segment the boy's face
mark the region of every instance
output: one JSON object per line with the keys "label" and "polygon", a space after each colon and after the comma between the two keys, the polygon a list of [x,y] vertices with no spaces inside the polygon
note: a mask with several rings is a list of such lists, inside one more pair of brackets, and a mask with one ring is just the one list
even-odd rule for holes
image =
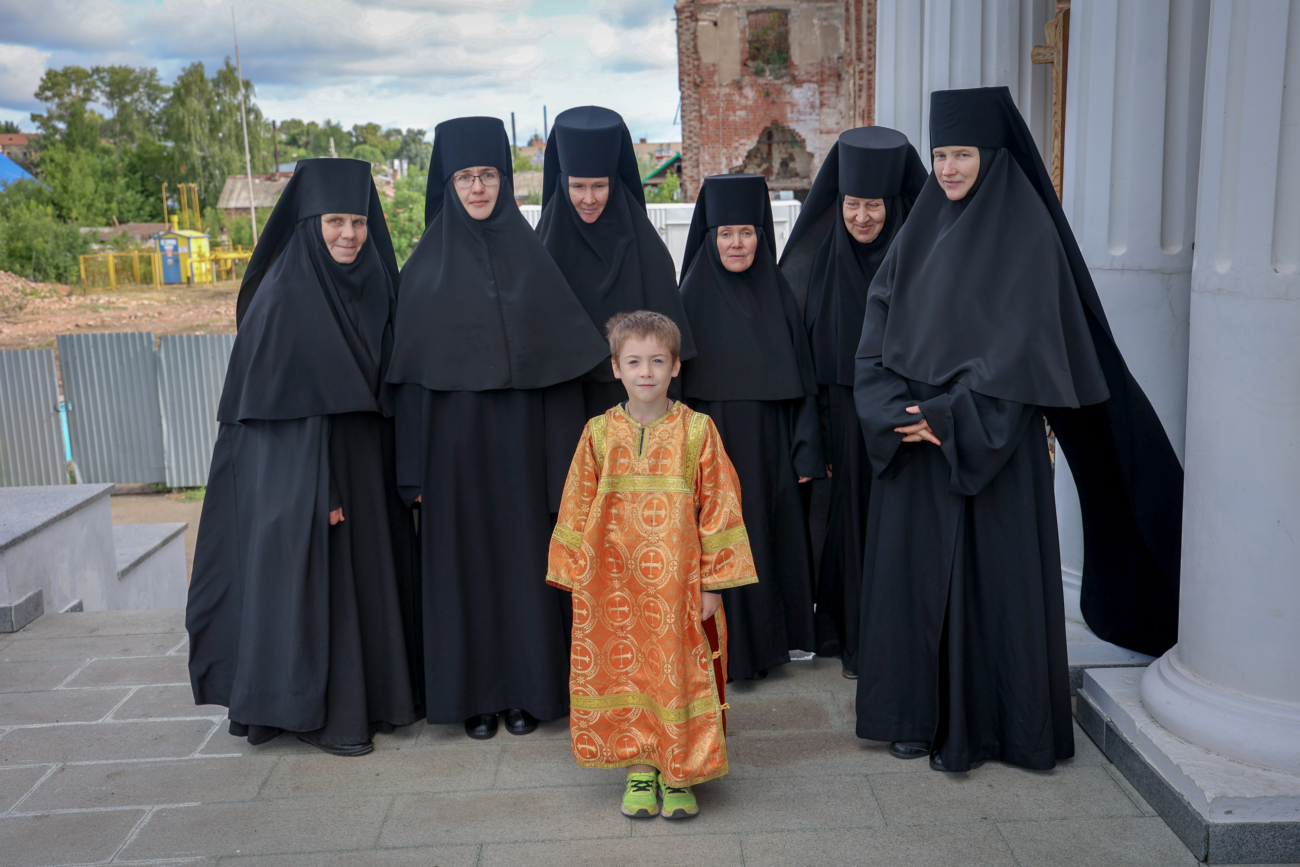
{"label": "boy's face", "polygon": [[670,382],[680,372],[680,359],[674,359],[669,349],[653,337],[641,338],[633,337],[624,341],[617,358],[612,359],[614,373],[623,383],[631,400],[648,404],[655,404],[664,399]]}

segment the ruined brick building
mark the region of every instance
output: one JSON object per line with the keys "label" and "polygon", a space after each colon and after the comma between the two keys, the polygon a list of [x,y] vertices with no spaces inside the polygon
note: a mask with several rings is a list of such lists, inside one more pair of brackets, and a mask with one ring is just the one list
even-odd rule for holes
{"label": "ruined brick building", "polygon": [[764,173],[772,190],[790,190],[802,198],[822,160],[842,130],[873,123],[876,0],[776,0],[762,3],[745,0],[680,0],[676,5],[683,144],[683,181],[686,200],[695,200],[703,176],[726,172]]}

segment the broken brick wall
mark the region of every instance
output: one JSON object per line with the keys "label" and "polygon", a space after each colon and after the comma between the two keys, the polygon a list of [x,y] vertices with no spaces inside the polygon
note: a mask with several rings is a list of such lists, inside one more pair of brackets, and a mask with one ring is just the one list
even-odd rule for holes
{"label": "broken brick wall", "polygon": [[679,0],[676,6],[683,137],[683,185],[686,200],[694,201],[704,176],[733,171],[765,173],[773,190],[794,190],[801,198],[829,149],[843,130],[873,123],[876,0],[813,0],[809,2],[739,2],[732,0]]}

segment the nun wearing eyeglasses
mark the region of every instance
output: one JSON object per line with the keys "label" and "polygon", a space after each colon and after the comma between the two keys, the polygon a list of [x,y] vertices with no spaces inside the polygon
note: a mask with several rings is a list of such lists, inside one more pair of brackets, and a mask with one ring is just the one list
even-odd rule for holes
{"label": "nun wearing eyeglasses", "polygon": [[462,724],[471,739],[493,738],[502,716],[510,734],[528,734],[541,721],[568,716],[568,618],[561,592],[545,583],[549,542],[569,465],[585,421],[580,377],[608,357],[608,346],[513,199],[510,148],[500,119],[466,116],[437,125],[426,199],[426,230],[402,273],[403,289],[395,320],[395,344],[388,382],[397,385],[398,486],[407,502],[419,503],[425,694],[429,723]]}

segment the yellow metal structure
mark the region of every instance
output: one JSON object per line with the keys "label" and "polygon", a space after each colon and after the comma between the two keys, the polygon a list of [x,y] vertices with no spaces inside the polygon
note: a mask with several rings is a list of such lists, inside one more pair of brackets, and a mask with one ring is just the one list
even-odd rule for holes
{"label": "yellow metal structure", "polygon": [[[94,253],[80,256],[80,268],[83,291],[109,289],[131,286],[148,286],[161,287],[164,283],[163,255],[155,248],[121,252]],[[237,280],[242,278],[252,251],[242,247],[211,251],[205,246],[204,251],[181,254],[180,269],[186,274],[191,266],[200,279],[184,281],[190,284]]]}

